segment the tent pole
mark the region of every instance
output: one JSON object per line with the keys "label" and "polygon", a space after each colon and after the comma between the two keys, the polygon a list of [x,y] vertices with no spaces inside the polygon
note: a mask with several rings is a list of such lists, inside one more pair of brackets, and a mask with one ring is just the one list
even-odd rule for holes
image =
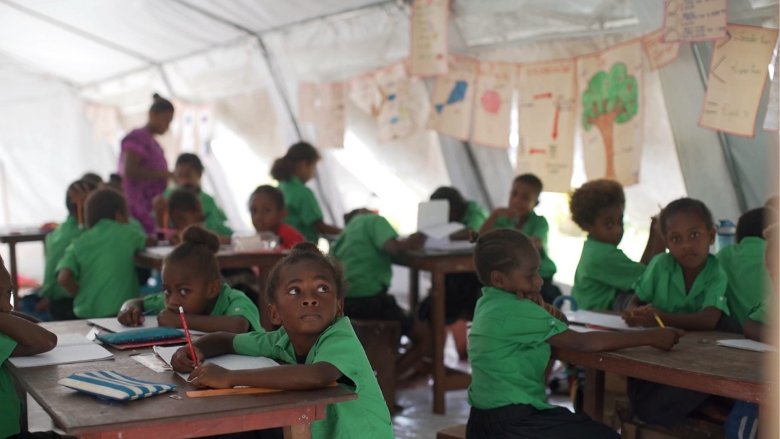
{"label": "tent pole", "polygon": [[466,153],[468,160],[473,172],[474,172],[479,189],[486,203],[486,206],[490,212],[494,209],[494,205],[489,193],[485,179],[482,173],[473,150],[473,145],[467,141],[462,142],[462,144]]}

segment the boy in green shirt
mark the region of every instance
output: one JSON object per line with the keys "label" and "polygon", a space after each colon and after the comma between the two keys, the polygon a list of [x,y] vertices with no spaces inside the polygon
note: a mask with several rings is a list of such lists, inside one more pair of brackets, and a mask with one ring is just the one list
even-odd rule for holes
{"label": "boy in green shirt", "polygon": [[485,288],[478,302],[469,341],[469,357],[472,368],[472,380],[468,390],[468,398],[471,409],[467,426],[467,437],[471,439],[526,438],[620,438],[619,434],[607,426],[591,419],[586,415],[548,404],[545,393],[545,371],[551,359],[551,346],[589,352],[647,345],[666,350],[671,349],[683,333],[673,329],[632,332],[595,332],[582,333],[568,330],[559,311],[543,301],[539,293],[543,282],[539,272],[540,258],[531,239],[516,230],[501,229],[489,232],[479,238],[474,253],[476,271]]}
{"label": "boy in green shirt", "polygon": [[570,200],[570,209],[573,221],[583,230],[588,233],[575,274],[572,295],[580,309],[591,310],[611,310],[622,311],[630,300],[633,294],[631,290],[635,282],[644,271],[646,265],[653,256],[664,251],[665,244],[654,219],[651,223],[648,241],[640,262],[636,262],[628,258],[618,246],[623,236],[623,216],[625,204],[625,197],[621,183],[606,179],[598,179],[584,184],[573,193]]}
{"label": "boy in green shirt", "polygon": [[[199,200],[197,195],[193,189],[187,187],[174,190],[168,198],[167,211],[170,216],[170,223],[176,232],[181,232],[188,227],[192,225],[202,225],[208,230],[216,234],[219,238],[221,244],[229,244],[233,230],[217,219],[212,216],[210,220],[204,213],[204,209]],[[169,239],[174,243],[180,242],[180,236],[176,234]]]}
{"label": "boy in green shirt", "polygon": [[57,267],[59,284],[74,297],[73,311],[76,316],[83,319],[115,316],[125,301],[138,296],[139,289],[134,260],[135,254],[146,246],[146,237],[137,225],[129,223],[127,204],[122,194],[111,188],[103,188],[92,193],[86,200],[86,221],[88,229],[66,249],[65,254]]}
{"label": "boy in green shirt", "polygon": [[398,239],[398,234],[385,218],[365,209],[357,209],[345,215],[345,227],[341,235],[332,247],[332,254],[344,267],[347,286],[344,310],[344,314],[354,319],[387,320],[398,321],[401,327],[401,333],[411,338],[412,346],[397,362],[397,374],[402,377],[409,375],[418,364],[424,354],[428,353],[431,338],[429,329],[400,307],[393,296],[388,293],[392,275],[391,257],[402,252],[422,248],[426,237],[418,232],[405,239]]}
{"label": "boy in green shirt", "polygon": [[20,433],[20,420],[22,404],[19,398],[14,381],[6,369],[5,361],[12,356],[27,356],[46,352],[54,348],[57,343],[56,335],[34,323],[26,315],[15,313],[11,304],[12,288],[11,278],[0,257],[0,438],[6,438]]}
{"label": "boy in green shirt", "polygon": [[485,221],[480,230],[480,235],[497,228],[510,228],[517,229],[531,238],[541,257],[540,275],[544,281],[541,294],[546,303],[552,303],[556,297],[561,295],[560,289],[551,282],[557,270],[555,263],[550,259],[547,249],[547,242],[549,227],[547,220],[542,216],[536,214],[533,209],[539,204],[539,197],[543,189],[542,181],[536,176],[532,174],[521,174],[514,179],[510,193],[508,207],[502,207],[495,209]]}
{"label": "boy in green shirt", "polygon": [[294,247],[291,253],[276,265],[269,275],[266,293],[272,322],[282,328],[271,332],[255,332],[238,335],[226,333],[211,334],[200,338],[194,344],[198,360],[227,353],[269,357],[286,364],[281,366],[254,370],[229,371],[209,363],[196,369],[186,347],[177,351],[172,360],[174,370],[181,372],[192,372],[189,378],[195,386],[225,388],[241,385],[290,390],[305,390],[323,388],[334,383],[358,393],[358,400],[327,405],[325,420],[313,421],[311,430],[313,439],[382,438],[393,438],[393,431],[390,416],[372,369],[347,317],[342,316],[343,297],[342,276],[336,265],[311,243],[302,243]]}

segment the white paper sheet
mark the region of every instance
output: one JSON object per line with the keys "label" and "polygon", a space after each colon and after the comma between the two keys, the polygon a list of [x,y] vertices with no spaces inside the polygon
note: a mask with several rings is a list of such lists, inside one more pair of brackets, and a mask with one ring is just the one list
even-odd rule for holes
{"label": "white paper sheet", "polygon": [[474,248],[475,244],[468,241],[462,240],[436,239],[428,239],[425,244],[425,248],[431,250],[455,251],[466,250],[470,250]]}
{"label": "white paper sheet", "polygon": [[[205,360],[204,364],[215,364],[220,366],[229,370],[241,370],[256,369],[277,366],[280,364],[275,361],[265,357],[259,357],[231,354],[214,357]],[[158,346],[154,346],[153,351],[169,365],[174,354],[181,346],[166,347]],[[189,374],[185,373],[177,373],[186,381]]]}
{"label": "white paper sheet", "polygon": [[112,359],[113,355],[103,347],[91,341],[82,335],[78,334],[63,334],[58,337],[58,346],[51,351],[31,356],[19,357],[12,357],[8,359],[14,366],[19,368],[87,362]]}
{"label": "white paper sheet", "polygon": [[[117,333],[146,328],[154,328],[158,327],[158,324],[156,316],[145,316],[143,324],[139,326],[130,327],[122,325],[117,319],[116,317],[102,318],[91,319],[87,320],[88,323],[109,331]],[[190,335],[199,336],[205,334],[205,332],[190,329]]]}
{"label": "white paper sheet", "polygon": [[728,339],[724,340],[719,340],[715,343],[720,346],[753,351],[760,352],[773,352],[777,349],[771,345],[747,339]]}

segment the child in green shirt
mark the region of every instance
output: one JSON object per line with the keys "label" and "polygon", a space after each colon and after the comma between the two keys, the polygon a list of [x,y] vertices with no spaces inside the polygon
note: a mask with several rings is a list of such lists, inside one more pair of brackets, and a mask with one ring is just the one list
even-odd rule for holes
{"label": "child in green shirt", "polygon": [[478,302],[469,339],[469,357],[472,368],[472,378],[467,397],[471,408],[467,426],[467,437],[475,439],[520,438],[620,438],[619,434],[607,426],[593,420],[586,415],[551,405],[546,400],[544,375],[551,358],[551,347],[591,352],[646,345],[669,351],[683,333],[672,328],[632,332],[592,332],[584,333],[568,330],[559,311],[543,301],[540,294],[543,281],[539,273],[541,259],[531,239],[518,231],[509,229],[490,231],[478,239],[474,253],[476,271],[485,288]]}
{"label": "child in green shirt", "polygon": [[[772,207],[765,207],[766,222],[769,224],[762,233],[766,243],[765,247],[764,262],[771,284],[775,287],[769,291],[772,291],[780,285],[780,279],[778,259],[778,215],[776,210]],[[769,322],[770,307],[772,303],[777,298],[768,295],[758,304],[750,310],[744,324],[743,332],[746,337],[754,340],[766,342],[766,326]]]}
{"label": "child in green shirt", "polygon": [[616,181],[605,179],[598,179],[584,184],[573,193],[570,200],[570,209],[573,221],[583,230],[588,233],[575,274],[572,295],[579,308],[587,310],[609,310],[622,311],[634,295],[631,289],[653,256],[665,250],[665,244],[654,219],[651,223],[648,241],[640,262],[636,262],[627,257],[618,247],[623,235],[623,217],[625,205],[625,198],[623,187]]}
{"label": "child in green shirt", "polygon": [[19,398],[14,381],[6,369],[5,362],[10,356],[27,356],[46,352],[54,348],[57,343],[57,336],[33,322],[26,315],[15,313],[11,304],[12,288],[11,277],[0,257],[0,439],[21,433],[20,420],[22,404]]}
{"label": "child in green shirt", "polygon": [[480,235],[496,228],[514,228],[529,236],[540,254],[541,259],[540,274],[544,282],[541,292],[543,299],[548,303],[552,303],[556,297],[561,295],[560,289],[551,282],[557,270],[555,263],[550,259],[547,249],[547,242],[549,227],[546,219],[542,216],[536,214],[533,209],[539,204],[539,197],[543,189],[542,181],[536,176],[532,174],[521,174],[514,179],[509,197],[508,206],[495,209],[485,221],[480,230]]}
{"label": "child in green shirt", "polygon": [[144,312],[152,312],[156,314],[159,325],[178,328],[182,325],[178,310],[180,306],[184,309],[189,327],[197,331],[210,332],[224,331],[235,333],[242,333],[250,331],[261,331],[257,306],[242,292],[231,288],[222,281],[217,260],[215,256],[219,248],[218,237],[199,226],[189,226],[182,235],[183,242],[167,255],[163,263],[162,272],[163,292],[129,300],[124,303],[118,317],[119,322],[127,326],[138,326],[144,322]]}
{"label": "child in green shirt", "polygon": [[288,390],[304,390],[324,388],[334,382],[357,393],[357,400],[327,405],[325,419],[311,423],[313,439],[366,438],[393,438],[393,432],[389,413],[370,364],[348,318],[342,316],[343,297],[342,275],[334,262],[325,256],[312,243],[302,243],[294,247],[291,253],[276,265],[269,275],[266,291],[272,322],[282,328],[271,332],[255,332],[239,335],[222,332],[201,337],[194,344],[198,360],[229,353],[269,357],[286,364],[281,366],[254,370],[229,371],[209,363],[193,370],[194,364],[186,347],[177,351],[172,360],[174,370],[181,372],[192,372],[189,378],[194,385],[204,387],[227,388],[239,385],[265,387]]}
{"label": "child in green shirt", "polygon": [[74,297],[73,312],[79,319],[115,316],[125,301],[138,296],[139,288],[134,261],[135,253],[146,247],[146,237],[138,225],[129,223],[127,204],[122,194],[111,188],[102,188],[90,194],[86,201],[86,221],[88,229],[67,248],[62,259],[57,266],[59,284]]}
{"label": "child in green shirt", "polygon": [[354,319],[381,320],[390,320],[399,322],[402,334],[410,338],[413,345],[397,361],[396,369],[399,377],[407,377],[414,371],[424,355],[429,353],[431,336],[427,325],[420,322],[398,305],[394,296],[388,293],[392,277],[391,257],[405,251],[422,248],[426,237],[418,232],[405,239],[399,239],[397,233],[385,218],[366,209],[356,209],[345,215],[345,227],[342,234],[332,247],[331,253],[344,267],[347,286],[345,297],[344,314]]}
{"label": "child in green shirt", "polygon": [[279,189],[284,193],[285,207],[289,215],[283,221],[302,233],[308,241],[316,243],[320,234],[336,235],[342,232],[340,228],[325,223],[319,204],[313,192],[305,184],[314,177],[320,156],[318,152],[311,144],[304,142],[299,142],[291,145],[286,154],[274,162],[271,171],[271,176],[279,182]]}
{"label": "child in green shirt", "polygon": [[[170,218],[169,222],[173,227],[174,231],[181,232],[188,227],[192,225],[201,225],[217,235],[221,244],[229,244],[231,240],[232,230],[222,222],[213,218],[210,220],[204,213],[204,209],[194,189],[185,187],[173,191],[168,198],[167,207],[167,211]],[[178,233],[171,236],[170,241],[177,244],[181,238]]]}

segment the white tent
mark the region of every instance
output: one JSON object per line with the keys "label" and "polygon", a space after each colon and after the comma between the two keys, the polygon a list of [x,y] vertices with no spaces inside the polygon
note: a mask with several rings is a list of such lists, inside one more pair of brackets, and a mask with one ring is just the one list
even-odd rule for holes
{"label": "white tent", "polygon": [[[256,185],[270,181],[268,166],[294,140],[314,138],[312,128],[296,120],[298,83],[345,80],[403,59],[409,55],[409,3],[404,1],[326,0],[250,1],[165,0],[0,0],[0,182],[0,226],[31,224],[60,219],[65,215],[63,195],[67,183],[89,170],[105,175],[115,171],[121,133],[142,123],[153,91],[175,99],[178,114],[170,133],[163,140],[170,163],[183,150],[197,151],[207,163],[206,188],[215,193],[235,229],[250,228],[245,200]],[[658,71],[646,71],[644,137],[640,183],[628,189],[627,220],[643,228],[660,205],[686,194],[705,200],[718,218],[736,219],[741,211],[763,204],[776,185],[769,183],[777,164],[777,135],[758,130],[752,139],[741,138],[698,127],[712,43],[683,44],[679,60]],[[402,141],[380,144],[372,119],[352,105],[347,108],[347,130],[344,149],[325,151],[316,188],[330,221],[340,224],[342,212],[365,204],[382,209],[403,232],[413,229],[416,204],[442,183],[457,186],[469,197],[489,207],[504,204],[513,173],[512,151],[467,144],[425,129]],[[491,61],[531,62],[583,55],[660,28],[663,18],[663,0],[453,0],[449,34],[449,52]],[[777,27],[777,0],[733,0],[728,2],[729,22]],[[567,229],[564,197],[545,193],[541,210]],[[572,182],[577,186],[587,178],[580,165]],[[576,265],[577,250],[569,251],[572,258],[558,265]],[[426,82],[419,82],[419,95],[426,96]],[[563,237],[553,248],[569,244]],[[758,119],[763,119],[764,101]]]}

